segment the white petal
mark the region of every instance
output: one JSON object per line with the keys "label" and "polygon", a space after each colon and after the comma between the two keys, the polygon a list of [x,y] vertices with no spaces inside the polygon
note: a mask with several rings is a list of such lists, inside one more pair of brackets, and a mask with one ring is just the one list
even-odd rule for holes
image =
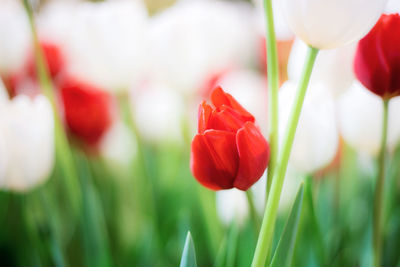
{"label": "white petal", "polygon": [[[372,155],[376,155],[379,153],[382,124],[382,113],[383,111],[381,98],[370,92],[362,85],[356,81],[349,90],[340,98],[338,103],[339,113],[339,119],[340,129],[343,137],[346,142],[358,151]],[[400,97],[396,97],[390,101],[389,112],[388,147],[391,151],[399,144],[400,138],[400,123],[399,119],[400,113]]]}
{"label": "white petal", "polygon": [[[315,171],[328,165],[333,159],[336,154],[338,146],[338,130],[336,124],[335,107],[335,103],[332,96],[323,84],[319,83],[312,83],[309,87],[306,96],[298,125],[290,158],[290,163],[299,171],[306,174],[315,172]],[[280,90],[279,104],[280,142],[282,142],[287,125],[287,123],[297,89],[297,84],[289,81],[284,84]]]}

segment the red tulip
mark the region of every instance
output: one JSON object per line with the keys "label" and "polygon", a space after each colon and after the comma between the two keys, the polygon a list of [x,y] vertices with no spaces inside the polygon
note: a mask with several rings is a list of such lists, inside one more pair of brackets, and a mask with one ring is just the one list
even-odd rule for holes
{"label": "red tulip", "polygon": [[212,91],[211,99],[215,109],[205,102],[200,105],[199,112],[198,133],[194,138],[192,142],[191,157],[191,170],[196,179],[203,185],[213,190],[229,189],[235,187],[241,190],[246,190],[252,186],[263,174],[268,164],[269,158],[269,146],[259,129],[255,124],[255,120],[253,116],[242,107],[231,95],[226,93],[219,87]]}
{"label": "red tulip", "polygon": [[64,78],[58,83],[64,109],[66,123],[71,133],[89,145],[97,145],[112,123],[113,108],[111,95],[104,91],[88,84],[76,80],[71,78]]}
{"label": "red tulip", "polygon": [[400,14],[394,14],[386,15],[384,14],[372,30],[359,42],[355,58],[355,72],[357,77],[364,86],[371,91],[384,99],[388,99],[400,95]]}

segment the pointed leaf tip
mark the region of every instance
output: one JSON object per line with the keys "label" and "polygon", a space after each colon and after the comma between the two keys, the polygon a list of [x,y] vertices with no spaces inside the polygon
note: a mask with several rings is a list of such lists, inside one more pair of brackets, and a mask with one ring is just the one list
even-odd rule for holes
{"label": "pointed leaf tip", "polygon": [[197,267],[195,251],[194,243],[191,236],[190,231],[188,231],[184,247],[182,254],[180,265],[180,267]]}

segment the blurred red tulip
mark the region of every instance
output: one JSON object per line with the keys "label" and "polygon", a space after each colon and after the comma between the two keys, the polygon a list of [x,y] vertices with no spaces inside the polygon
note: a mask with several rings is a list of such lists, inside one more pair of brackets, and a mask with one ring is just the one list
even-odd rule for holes
{"label": "blurred red tulip", "polygon": [[355,65],[354,65],[356,76],[365,87],[374,93],[380,96],[384,99],[388,99],[400,95],[400,14],[392,14],[388,15],[384,14],[372,30],[359,42],[355,58]]}
{"label": "blurred red tulip", "polygon": [[194,176],[201,184],[210,189],[215,190],[227,189],[235,187],[244,191],[250,188],[263,174],[268,164],[269,158],[269,145],[255,124],[255,118],[248,112],[230,95],[226,93],[219,87],[212,91],[211,100],[215,108],[212,107],[205,102],[200,105],[199,112],[198,133],[194,138],[192,142],[191,159],[191,169]]}
{"label": "blurred red tulip", "polygon": [[112,119],[113,108],[111,95],[104,91],[93,86],[69,77],[67,77],[60,80],[58,84],[64,109],[66,123],[71,133],[87,144],[93,146],[97,145],[111,125]]}
{"label": "blurred red tulip", "polygon": [[[49,42],[41,41],[40,44],[47,66],[49,74],[53,79],[64,69],[65,65],[65,61],[63,56],[61,50],[58,45]],[[28,59],[26,66],[26,71],[29,76],[37,80],[36,67],[35,58],[33,52]]]}

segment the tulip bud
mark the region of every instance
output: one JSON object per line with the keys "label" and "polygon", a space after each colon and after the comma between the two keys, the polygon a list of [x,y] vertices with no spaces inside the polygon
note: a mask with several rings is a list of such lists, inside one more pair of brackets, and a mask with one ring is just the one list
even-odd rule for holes
{"label": "tulip bud", "polygon": [[191,159],[191,170],[194,176],[201,184],[210,189],[214,190],[229,189],[234,187],[244,191],[251,187],[263,174],[268,164],[269,158],[269,146],[267,142],[256,125],[254,117],[248,112],[231,96],[218,87],[212,93],[211,98],[214,108],[205,102],[200,105],[199,112],[198,133],[194,138],[192,142]]}
{"label": "tulip bud", "polygon": [[355,57],[354,66],[355,72],[358,79],[366,88],[384,99],[389,99],[396,96],[400,96],[400,55],[399,51],[400,45],[400,14],[392,14],[390,15],[383,15],[373,29],[359,42]]}
{"label": "tulip bud", "polygon": [[318,49],[330,49],[339,47],[348,44],[361,38],[370,30],[379,18],[386,4],[387,0],[349,0],[345,1],[341,0],[324,0],[326,1],[316,0],[307,1],[299,0],[281,0],[283,10],[289,25],[295,34],[306,43],[311,46]]}

